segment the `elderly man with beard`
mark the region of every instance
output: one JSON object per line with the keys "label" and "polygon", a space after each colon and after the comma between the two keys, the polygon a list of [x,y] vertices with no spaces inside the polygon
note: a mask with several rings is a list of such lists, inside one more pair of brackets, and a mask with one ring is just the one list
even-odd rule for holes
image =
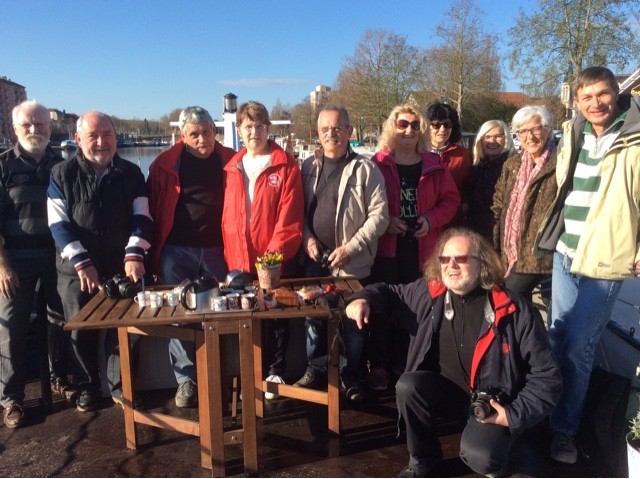
{"label": "elderly man with beard", "polygon": [[550,414],[561,393],[562,381],[541,317],[533,305],[500,285],[504,272],[499,257],[488,242],[478,234],[466,229],[449,229],[441,236],[434,253],[426,264],[424,277],[408,284],[394,285],[375,283],[353,295],[345,313],[360,327],[371,321],[393,321],[410,333],[410,343],[405,371],[396,385],[398,411],[406,426],[407,445],[410,455],[409,464],[398,477],[424,477],[431,473],[443,457],[440,443],[434,430],[434,418],[441,417],[467,420],[461,439],[460,458],[476,473],[488,475],[507,474],[513,444],[520,436]]}
{"label": "elderly man with beard", "polygon": [[[4,408],[3,419],[6,426],[12,428],[22,426],[26,420],[24,406],[27,337],[35,290],[38,284],[46,302],[49,321],[56,324],[63,322],[62,305],[56,287],[55,248],[47,223],[46,211],[47,191],[51,167],[63,160],[48,146],[51,132],[51,123],[47,108],[33,101],[25,101],[16,106],[12,113],[13,128],[17,138],[15,147],[0,154],[0,273],[0,402]],[[61,354],[65,360],[62,369],[64,373],[59,377],[60,385],[66,387],[66,354]],[[52,363],[52,369],[56,369],[56,364]]]}

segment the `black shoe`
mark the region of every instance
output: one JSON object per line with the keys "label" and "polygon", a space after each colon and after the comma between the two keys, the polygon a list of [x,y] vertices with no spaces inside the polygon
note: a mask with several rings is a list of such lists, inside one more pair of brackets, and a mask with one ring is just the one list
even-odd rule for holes
{"label": "black shoe", "polygon": [[359,382],[349,383],[344,383],[343,381],[343,386],[345,390],[345,395],[348,400],[352,402],[363,402],[365,398],[363,389]]}
{"label": "black shoe", "polygon": [[421,478],[428,477],[432,469],[431,467],[420,465],[408,465],[399,473],[397,477],[402,478]]}
{"label": "black shoe", "polygon": [[311,370],[307,370],[304,374],[293,386],[300,387],[315,389],[323,389],[327,388],[327,380],[326,375],[319,373],[315,373]]}
{"label": "black shoe", "polygon": [[97,394],[93,391],[89,389],[85,389],[80,391],[77,398],[76,405],[78,411],[82,412],[86,412],[95,410],[98,406],[98,401]]}

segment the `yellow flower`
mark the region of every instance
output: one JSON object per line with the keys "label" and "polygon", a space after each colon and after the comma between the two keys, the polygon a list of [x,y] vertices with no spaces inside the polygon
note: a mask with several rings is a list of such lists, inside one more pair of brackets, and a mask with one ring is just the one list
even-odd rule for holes
{"label": "yellow flower", "polygon": [[282,263],[283,259],[282,253],[278,251],[267,251],[260,257],[256,258],[256,268],[276,265]]}

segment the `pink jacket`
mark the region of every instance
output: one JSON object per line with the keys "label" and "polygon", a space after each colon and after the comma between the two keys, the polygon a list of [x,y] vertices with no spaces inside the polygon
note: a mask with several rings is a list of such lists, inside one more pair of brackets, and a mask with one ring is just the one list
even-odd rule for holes
{"label": "pink jacket", "polygon": [[[417,211],[419,216],[425,216],[429,221],[431,228],[428,234],[420,239],[418,244],[420,265],[422,266],[433,250],[440,235],[455,215],[460,205],[460,195],[451,174],[436,154],[425,151],[421,153],[422,163],[422,172],[418,183],[417,200]],[[395,161],[391,152],[387,151],[379,151],[372,157],[384,175],[390,217],[398,217],[400,213],[400,181]],[[396,257],[397,239],[397,234],[386,233],[379,239],[377,256],[392,258]]]}

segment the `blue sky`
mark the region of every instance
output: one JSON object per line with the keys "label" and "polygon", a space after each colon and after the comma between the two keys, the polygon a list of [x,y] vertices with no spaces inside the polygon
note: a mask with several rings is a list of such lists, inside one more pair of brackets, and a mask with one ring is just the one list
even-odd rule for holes
{"label": "blue sky", "polygon": [[[15,0],[3,3],[3,22],[0,45],[0,75],[26,87],[28,96],[50,107],[77,113],[95,109],[124,118],[156,119],[176,108],[197,104],[207,108],[215,118],[221,116],[224,94],[231,92],[238,96],[238,101],[258,100],[270,109],[278,99],[284,104],[293,105],[302,101],[317,84],[333,86],[344,59],[351,55],[366,29],[386,29],[405,36],[410,45],[427,48],[438,41],[433,32],[453,3],[448,0],[365,1],[241,0],[179,0],[115,1]],[[487,31],[503,39],[521,7],[528,11],[535,7],[535,0],[475,0],[483,13],[481,21]],[[515,89],[518,82],[505,76],[507,89]]]}

